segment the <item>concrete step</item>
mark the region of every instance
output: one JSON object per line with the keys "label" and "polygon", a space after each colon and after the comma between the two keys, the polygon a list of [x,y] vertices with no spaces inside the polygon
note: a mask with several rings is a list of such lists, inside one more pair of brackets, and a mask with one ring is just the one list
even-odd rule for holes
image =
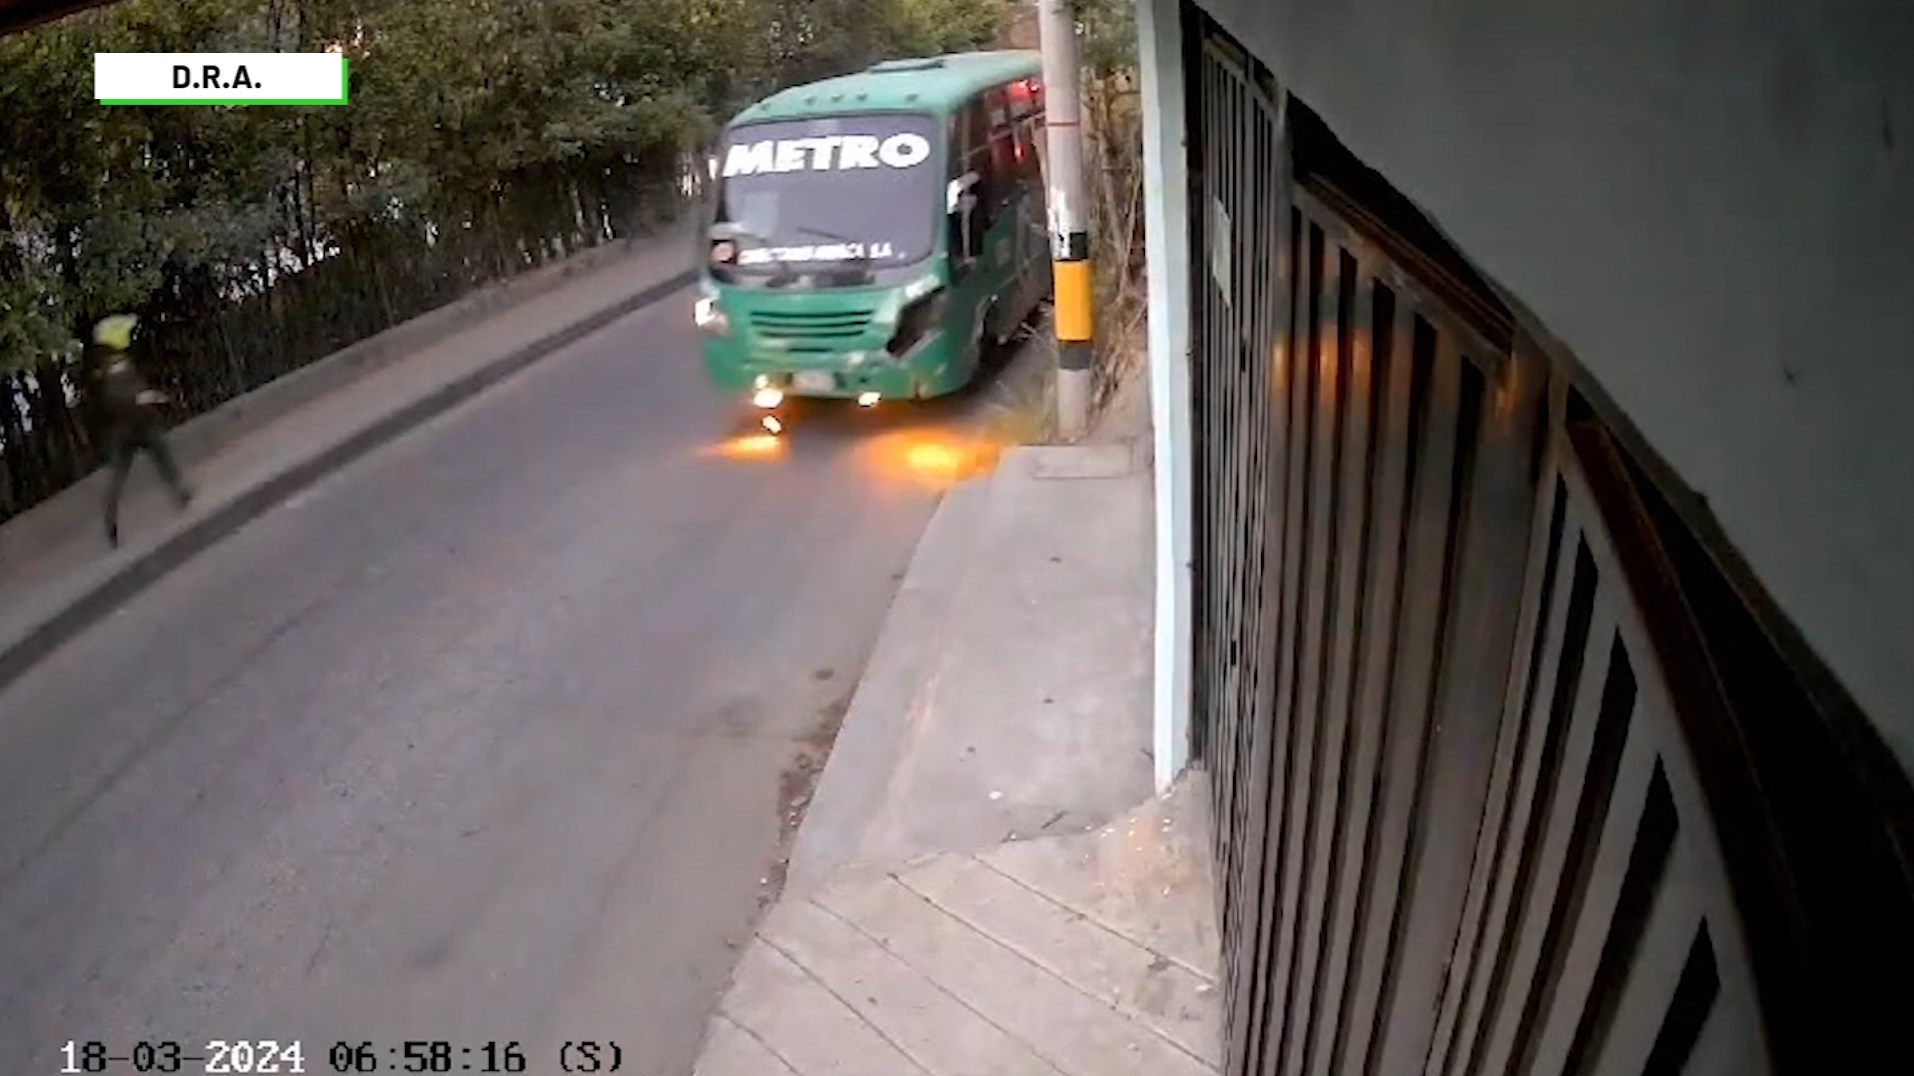
{"label": "concrete step", "polygon": [[770,913],[740,962],[735,980],[712,1023],[696,1076],[821,1076],[826,1073],[933,1073],[942,1076],[1126,1076],[1143,1073],[1212,1076],[1223,1063],[1214,890],[1208,852],[1207,785],[1186,780],[1167,797],[1151,799],[1096,832],[1006,844],[974,855],[938,854],[881,876],[848,879],[801,899],[788,896]]}

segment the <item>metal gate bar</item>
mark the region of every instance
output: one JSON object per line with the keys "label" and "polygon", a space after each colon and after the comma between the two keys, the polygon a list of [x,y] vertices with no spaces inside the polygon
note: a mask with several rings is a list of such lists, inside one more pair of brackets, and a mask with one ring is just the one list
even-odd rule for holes
{"label": "metal gate bar", "polygon": [[1624,1072],[1759,1073],[1773,1070],[1756,995],[1757,979],[1721,841],[1686,737],[1668,656],[1655,646],[1641,578],[1631,578],[1588,472],[1608,465],[1590,451],[1604,436],[1583,425],[1557,436],[1549,460],[1550,510],[1538,520],[1536,539],[1545,549],[1522,626],[1527,657],[1512,678],[1465,913],[1425,1070],[1431,1074]]}
{"label": "metal gate bar", "polygon": [[[1816,965],[1804,953],[1814,931],[1787,879],[1791,854],[1763,803],[1758,761],[1706,653],[1713,642],[1692,611],[1629,465],[1564,377],[1453,252],[1418,250],[1428,222],[1402,221],[1400,195],[1374,199],[1374,174],[1317,159],[1321,126],[1223,32],[1186,7],[1199,45],[1191,80],[1196,558],[1195,755],[1210,772],[1224,962],[1226,1072],[1264,1076],[1467,1076],[1804,1071],[1845,1049],[1825,1032],[1842,1014],[1810,1013],[1796,973],[1865,965],[1849,957]],[[1852,865],[1819,853],[1797,859],[1866,881],[1874,908],[1906,905],[1878,843]]]}
{"label": "metal gate bar", "polygon": [[[1212,524],[1200,537],[1206,568],[1199,577],[1201,631],[1209,649],[1203,666],[1202,705],[1216,714],[1206,738],[1205,752],[1233,761],[1218,769],[1212,817],[1217,820],[1219,867],[1226,878],[1243,877],[1237,857],[1256,846],[1235,836],[1238,831],[1257,822],[1238,777],[1249,769],[1246,712],[1268,679],[1257,661],[1267,620],[1259,602],[1266,544],[1262,540],[1267,499],[1262,473],[1270,426],[1252,421],[1266,388],[1266,367],[1250,359],[1268,345],[1260,326],[1276,306],[1251,290],[1239,287],[1246,270],[1259,265],[1261,252],[1237,243],[1234,224],[1255,212],[1254,181],[1258,166],[1277,157],[1254,132],[1249,140],[1221,139],[1205,143],[1204,186],[1214,192],[1200,209],[1204,274],[1202,286],[1197,379],[1204,404],[1197,421],[1197,442],[1204,461],[1196,488],[1200,510]],[[1240,61],[1219,54],[1202,86],[1199,108],[1235,128],[1254,110],[1268,110],[1270,102],[1254,94]],[[1238,902],[1223,894],[1224,934],[1235,932]]]}

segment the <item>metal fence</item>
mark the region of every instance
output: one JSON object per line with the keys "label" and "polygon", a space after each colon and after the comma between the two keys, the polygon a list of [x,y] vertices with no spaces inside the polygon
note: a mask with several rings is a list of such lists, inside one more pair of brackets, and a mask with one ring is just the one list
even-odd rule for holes
{"label": "metal fence", "polygon": [[[623,172],[588,169],[551,178],[520,198],[532,208],[475,224],[460,222],[430,232],[421,222],[387,223],[337,237],[337,253],[241,298],[224,298],[214,286],[200,287],[195,301],[158,298],[143,314],[142,367],[175,398],[168,420],[187,420],[352,344],[486,286],[603,242],[634,237],[679,213],[701,194],[693,157],[679,182],[635,169]],[[79,481],[101,463],[101,448],[88,390],[76,369],[48,362],[30,369],[0,369],[0,523]]]}

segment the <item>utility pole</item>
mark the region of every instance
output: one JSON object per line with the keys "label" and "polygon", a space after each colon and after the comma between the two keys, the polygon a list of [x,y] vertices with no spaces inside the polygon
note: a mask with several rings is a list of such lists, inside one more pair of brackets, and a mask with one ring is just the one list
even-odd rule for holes
{"label": "utility pole", "polygon": [[1059,433],[1066,442],[1082,436],[1087,426],[1093,376],[1093,277],[1089,251],[1088,208],[1083,163],[1081,81],[1075,0],[1039,0],[1038,28],[1043,71],[1049,175],[1048,210],[1053,259],[1054,325],[1058,346],[1056,396]]}

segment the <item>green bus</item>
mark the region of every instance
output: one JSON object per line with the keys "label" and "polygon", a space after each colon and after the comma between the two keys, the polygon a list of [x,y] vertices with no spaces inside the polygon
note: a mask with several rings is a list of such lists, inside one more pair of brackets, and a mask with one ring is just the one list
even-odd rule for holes
{"label": "green bus", "polygon": [[988,345],[1004,343],[1051,292],[1049,245],[1041,155],[1044,114],[1039,58],[1035,52],[997,51],[883,62],[861,72],[784,90],[744,110],[726,126],[713,163],[714,193],[704,210],[696,318],[706,370],[717,386],[748,398],[774,434],[782,427],[774,414],[787,397],[845,398],[869,407],[884,399],[927,399],[955,392],[976,377]]}

